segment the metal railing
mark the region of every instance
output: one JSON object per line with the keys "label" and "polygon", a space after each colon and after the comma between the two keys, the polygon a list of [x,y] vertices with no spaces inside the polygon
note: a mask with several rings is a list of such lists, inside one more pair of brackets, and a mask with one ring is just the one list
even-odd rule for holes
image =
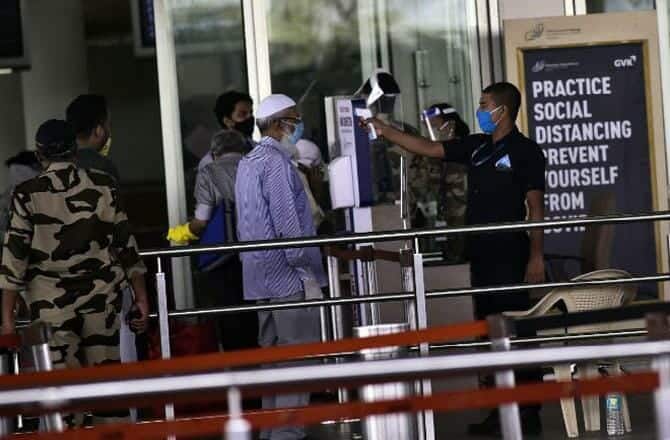
{"label": "metal railing", "polygon": [[[666,420],[670,410],[670,340],[631,343],[545,348],[429,357],[421,359],[399,359],[349,363],[341,365],[315,365],[267,369],[261,376],[254,371],[213,372],[126,380],[110,379],[93,383],[61,385],[56,394],[48,387],[34,385],[23,389],[7,390],[0,394],[0,414],[9,414],[27,408],[52,411],[76,407],[94,406],[104,400],[127,401],[131,399],[171,399],[181,395],[192,396],[209,395],[233,390],[254,393],[284,392],[288,389],[320,389],[327,384],[350,385],[356,386],[362,383],[378,383],[489,371],[504,371],[531,366],[593,361],[608,359],[653,358],[653,366],[659,377],[659,387],[655,392],[658,438],[670,440],[670,423]],[[504,438],[522,438],[516,436]]]}
{"label": "metal railing", "polygon": [[[155,257],[157,261],[156,283],[158,295],[158,311],[151,317],[158,318],[162,358],[170,358],[170,340],[169,317],[190,317],[218,315],[243,312],[280,310],[284,309],[310,307],[333,308],[336,312],[344,305],[356,305],[395,301],[406,301],[413,316],[407,316],[412,328],[423,329],[428,326],[427,303],[429,299],[501,292],[519,292],[535,289],[565,288],[570,287],[670,281],[670,273],[653,274],[597,280],[588,280],[467,288],[426,292],[424,281],[424,261],[417,245],[420,238],[466,234],[483,234],[557,228],[662,221],[670,220],[670,211],[628,215],[616,215],[585,218],[547,221],[502,223],[473,226],[404,230],[350,234],[338,236],[284,239],[233,243],[214,246],[191,246],[175,248],[147,250],[140,253],[145,258]],[[168,306],[166,277],[162,270],[164,258],[183,257],[209,253],[232,253],[305,247],[361,244],[390,241],[412,241],[416,244],[411,264],[410,286],[413,291],[378,295],[339,298],[339,276],[333,276],[333,256],[328,257],[330,282],[338,283],[337,296],[322,300],[309,300],[276,304],[250,305],[176,311],[169,312]],[[423,344],[418,348],[422,357],[429,356],[429,344]],[[174,419],[174,411],[170,404],[166,409],[166,419]],[[430,394],[430,382],[424,382],[424,394]],[[435,435],[426,435],[425,440],[432,440]],[[433,429],[425,425],[426,432]],[[336,324],[333,320],[333,329]]]}
{"label": "metal railing", "polygon": [[307,247],[344,244],[356,244],[374,242],[411,240],[441,236],[468,234],[525,231],[533,229],[542,229],[611,224],[621,224],[670,220],[670,211],[659,211],[650,213],[602,216],[573,219],[529,222],[511,222],[459,227],[432,228],[364,233],[355,233],[338,236],[282,239],[272,240],[241,242],[212,246],[181,246],[177,248],[144,250],[139,254],[144,257],[182,257],[215,252],[243,252],[301,247]]}

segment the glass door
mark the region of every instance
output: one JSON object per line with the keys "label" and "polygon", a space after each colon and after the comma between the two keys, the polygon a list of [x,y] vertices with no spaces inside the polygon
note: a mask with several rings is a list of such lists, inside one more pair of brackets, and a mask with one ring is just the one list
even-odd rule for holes
{"label": "glass door", "polygon": [[[420,111],[433,104],[447,102],[453,105],[468,124],[474,123],[474,103],[478,100],[481,87],[476,12],[474,2],[467,0],[266,0],[267,33],[272,91],[289,95],[300,103],[306,126],[306,137],[316,143],[326,156],[326,126],[323,99],[328,96],[352,95],[375,68],[384,68],[394,75],[401,88],[406,130],[426,134],[420,123]],[[456,196],[448,198],[460,206],[449,210],[456,215],[451,222],[463,222],[465,184],[462,170],[452,169],[445,178],[440,161],[417,159],[412,162],[410,179],[424,186],[420,192],[418,187],[413,188],[414,226],[434,226],[447,220],[438,218],[440,179],[447,179]],[[389,156],[394,175],[399,175],[399,161]],[[440,250],[441,244],[424,243],[433,250]]]}

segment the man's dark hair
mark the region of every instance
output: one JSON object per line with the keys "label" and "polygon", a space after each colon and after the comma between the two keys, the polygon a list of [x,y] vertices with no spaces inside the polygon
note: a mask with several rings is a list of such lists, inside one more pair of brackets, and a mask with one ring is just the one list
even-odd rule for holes
{"label": "man's dark hair", "polygon": [[511,117],[513,121],[516,120],[521,104],[521,94],[517,87],[510,83],[506,82],[500,82],[491,85],[484,89],[482,93],[490,94],[497,105],[505,105],[511,113]]}
{"label": "man's dark hair", "polygon": [[455,134],[457,138],[464,138],[470,134],[470,129],[468,125],[464,122],[458,112],[453,112],[445,114],[443,112],[454,108],[451,104],[447,103],[439,103],[432,105],[429,109],[431,110],[436,109],[440,111],[439,117],[445,121],[454,120],[456,125],[455,126]]}
{"label": "man's dark hair", "polygon": [[217,98],[214,110],[215,115],[218,123],[224,128],[223,118],[226,117],[230,118],[235,109],[235,106],[240,102],[247,102],[253,106],[253,101],[250,95],[244,92],[230,91],[222,94]]}
{"label": "man's dark hair", "polygon": [[104,96],[92,94],[83,94],[74,99],[66,109],[66,120],[72,127],[77,136],[89,136],[96,127],[105,123],[108,118],[108,111],[106,98]]}
{"label": "man's dark hair", "polygon": [[239,131],[228,129],[223,129],[213,135],[210,146],[210,150],[216,157],[229,153],[245,153],[247,146],[247,142],[244,136]]}

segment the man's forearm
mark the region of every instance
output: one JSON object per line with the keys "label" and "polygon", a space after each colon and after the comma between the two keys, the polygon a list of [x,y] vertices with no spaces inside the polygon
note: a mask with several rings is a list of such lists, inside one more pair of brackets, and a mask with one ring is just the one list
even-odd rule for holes
{"label": "man's forearm", "polygon": [[[540,222],[544,220],[544,193],[541,191],[535,190],[528,193],[527,198],[529,209],[529,221],[534,222]],[[534,229],[529,232],[530,242],[530,258],[544,258],[544,249],[543,245],[544,239],[544,229]]]}
{"label": "man's forearm", "polygon": [[144,274],[136,274],[131,277],[130,281],[133,288],[134,293],[136,302],[148,302],[146,287],[146,283]]}
{"label": "man's forearm", "polygon": [[414,154],[430,157],[440,158],[444,158],[444,150],[443,145],[439,142],[434,142],[425,138],[409,134],[389,126],[388,126],[383,129],[382,136],[392,143],[397,145]]}
{"label": "man's forearm", "polygon": [[544,230],[539,229],[535,229],[530,232],[530,258],[544,258],[543,253]]}
{"label": "man's forearm", "polygon": [[207,221],[201,220],[195,218],[189,223],[189,227],[192,233],[198,236],[200,236],[204,230],[205,230],[207,225]]}

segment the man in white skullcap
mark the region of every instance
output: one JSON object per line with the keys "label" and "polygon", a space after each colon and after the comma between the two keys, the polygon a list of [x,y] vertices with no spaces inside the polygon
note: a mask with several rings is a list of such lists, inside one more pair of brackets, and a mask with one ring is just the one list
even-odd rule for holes
{"label": "man in white skullcap", "polygon": [[[256,113],[256,122],[263,137],[255,148],[240,161],[235,184],[238,237],[240,241],[249,241],[307,237],[316,235],[311,209],[302,181],[292,161],[296,156],[296,144],[303,134],[303,124],[294,101],[285,95],[271,95],[261,102]],[[289,302],[321,298],[321,287],[327,286],[320,250],[315,247],[246,252],[241,254],[243,268],[244,298],[263,304]],[[259,344],[263,347],[298,344],[318,341],[320,337],[320,321],[318,308],[295,308],[272,311],[259,312]],[[309,404],[309,394],[264,396],[263,409],[270,409],[305,406]],[[261,439],[274,440],[299,440],[306,437],[303,427],[284,427],[262,432]]]}

